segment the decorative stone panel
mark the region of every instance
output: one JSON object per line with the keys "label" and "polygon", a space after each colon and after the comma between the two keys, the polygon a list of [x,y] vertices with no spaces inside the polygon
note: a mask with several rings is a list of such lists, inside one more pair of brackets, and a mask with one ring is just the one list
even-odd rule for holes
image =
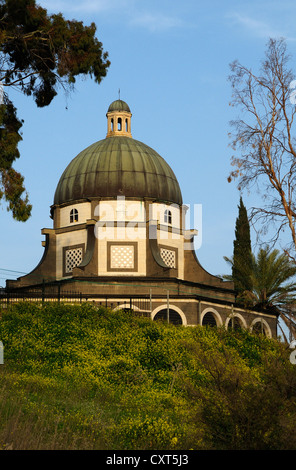
{"label": "decorative stone panel", "polygon": [[132,246],[122,246],[114,245],[112,246],[111,247],[111,269],[121,268],[126,269],[126,268],[133,269],[134,267],[134,247]]}
{"label": "decorative stone panel", "polygon": [[107,245],[108,249],[107,260],[107,271],[137,271],[138,267],[138,248],[136,242],[108,242]]}
{"label": "decorative stone panel", "polygon": [[160,246],[160,255],[162,259],[167,266],[171,268],[177,268],[177,249]]}
{"label": "decorative stone panel", "polygon": [[84,256],[84,245],[80,245],[78,246],[68,247],[64,247],[63,252],[64,250],[64,257],[63,255],[64,262],[64,266],[63,272],[64,270],[64,276],[71,275],[74,268],[79,265],[82,261]]}

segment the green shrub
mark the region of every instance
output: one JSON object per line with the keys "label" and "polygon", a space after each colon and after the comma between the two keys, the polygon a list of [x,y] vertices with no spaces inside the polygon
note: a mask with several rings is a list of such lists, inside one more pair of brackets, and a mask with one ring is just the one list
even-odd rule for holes
{"label": "green shrub", "polygon": [[87,303],[79,305],[18,303],[0,313],[0,338],[4,345],[4,365],[0,365],[0,448],[33,449],[296,449],[296,435],[294,427],[296,416],[296,367],[289,362],[289,350],[279,341],[253,335],[244,330],[228,331],[224,329],[197,327],[177,327],[134,316],[131,312],[110,310]]}

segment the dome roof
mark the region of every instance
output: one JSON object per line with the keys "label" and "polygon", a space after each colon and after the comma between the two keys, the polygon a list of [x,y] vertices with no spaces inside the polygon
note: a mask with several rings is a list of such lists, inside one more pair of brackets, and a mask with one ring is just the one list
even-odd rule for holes
{"label": "dome roof", "polygon": [[119,99],[120,100],[115,100],[115,101],[111,103],[108,109],[108,112],[121,111],[125,111],[129,113],[131,113],[130,109],[127,103]]}
{"label": "dome roof", "polygon": [[[61,177],[54,196],[54,204],[57,205],[87,198],[115,198],[120,195],[129,198],[142,199],[146,198],[182,205],[182,197],[179,185],[175,175],[170,167],[158,153],[143,143],[126,136],[112,136],[91,145],[76,156],[67,167]],[[118,100],[110,105],[109,109],[116,103],[125,103]]]}

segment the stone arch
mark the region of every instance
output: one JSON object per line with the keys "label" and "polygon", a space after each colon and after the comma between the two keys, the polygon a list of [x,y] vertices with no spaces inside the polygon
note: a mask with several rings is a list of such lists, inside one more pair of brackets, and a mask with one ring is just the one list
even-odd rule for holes
{"label": "stone arch", "polygon": [[138,306],[131,304],[130,306],[130,302],[126,302],[119,305],[112,309],[114,311],[121,310],[125,310],[140,311],[139,307],[136,307]]}
{"label": "stone arch", "polygon": [[[170,304],[169,307],[170,311],[174,312],[174,311],[181,317],[182,325],[187,325],[187,320],[185,315],[183,311],[178,307],[174,305]],[[165,304],[163,304],[154,309],[151,314],[151,319],[154,320],[157,314],[161,312],[162,311],[164,311],[166,316],[167,309],[167,305]]]}
{"label": "stone arch", "polygon": [[[247,327],[247,325],[246,321],[242,315],[236,312],[237,313],[230,314],[227,318],[225,324],[226,329],[231,328],[231,324],[232,318],[238,320],[239,322],[241,327],[246,329]],[[235,325],[234,328],[236,327]]]}
{"label": "stone arch", "polygon": [[[260,332],[270,338],[272,335],[270,327],[266,321],[266,320],[261,317],[258,317],[254,319],[251,324],[250,327],[251,332],[256,332],[256,330],[260,333]],[[259,332],[258,330],[262,329]]]}
{"label": "stone arch", "polygon": [[206,324],[210,325],[211,324],[210,322],[211,316],[207,314],[211,314],[213,319],[214,319],[217,327],[222,326],[222,322],[223,324],[220,314],[213,308],[209,307],[209,308],[204,309],[201,314],[200,320],[200,324],[202,325]]}

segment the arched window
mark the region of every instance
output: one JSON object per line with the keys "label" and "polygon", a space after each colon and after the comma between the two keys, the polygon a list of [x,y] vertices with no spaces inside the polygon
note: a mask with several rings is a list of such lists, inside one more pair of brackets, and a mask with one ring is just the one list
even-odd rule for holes
{"label": "arched window", "polygon": [[209,326],[213,327],[217,326],[217,323],[214,314],[211,312],[207,312],[204,316],[202,320],[202,325],[205,326]]}
{"label": "arched window", "polygon": [[240,319],[236,316],[231,317],[228,324],[228,328],[231,328],[235,330],[238,330],[242,328],[242,325]]}
{"label": "arched window", "polygon": [[[182,319],[179,313],[172,309],[169,309],[169,323],[176,325],[181,325],[183,324]],[[167,308],[164,308],[157,312],[157,313],[154,317],[153,321],[161,320],[167,322],[168,319],[167,314]]]}
{"label": "arched window", "polygon": [[112,117],[111,119],[111,130],[113,133],[114,129],[114,121]]}
{"label": "arched window", "polygon": [[126,119],[125,122],[126,129],[125,129],[127,133],[128,131],[128,119]]}
{"label": "arched window", "polygon": [[122,129],[122,120],[119,116],[118,121],[118,131],[121,131]]}
{"label": "arched window", "polygon": [[253,324],[252,331],[254,334],[267,336],[265,326],[263,322],[259,320],[260,321],[257,321]]}
{"label": "arched window", "polygon": [[72,209],[70,212],[70,223],[78,222],[78,210],[76,209]]}
{"label": "arched window", "polygon": [[171,226],[172,222],[172,214],[170,210],[165,210],[164,215],[164,223],[170,224]]}

